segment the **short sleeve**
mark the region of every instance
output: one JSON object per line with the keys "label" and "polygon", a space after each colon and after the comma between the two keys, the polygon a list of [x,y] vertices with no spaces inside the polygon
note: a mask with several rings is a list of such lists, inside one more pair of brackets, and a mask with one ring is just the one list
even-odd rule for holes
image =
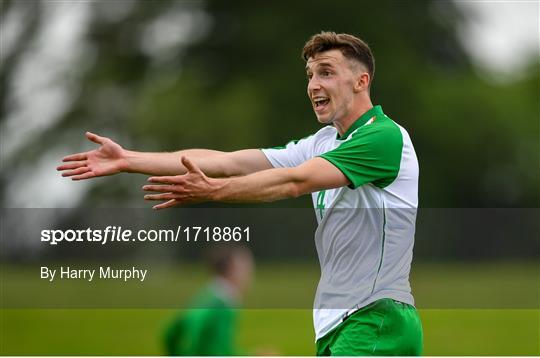
{"label": "short sleeve", "polygon": [[385,120],[380,123],[375,122],[359,128],[351,137],[336,148],[319,156],[333,164],[344,173],[344,174],[352,183],[350,187],[354,189],[366,184],[371,183],[376,186],[382,188],[387,186],[395,180],[399,172],[401,158],[403,145],[403,139],[398,126],[390,120]]}
{"label": "short sleeve", "polygon": [[273,167],[277,168],[286,167],[295,167],[300,165],[307,160],[311,159],[313,157],[312,142],[312,135],[303,139],[291,141],[284,146],[264,149],[262,151],[271,163]]}

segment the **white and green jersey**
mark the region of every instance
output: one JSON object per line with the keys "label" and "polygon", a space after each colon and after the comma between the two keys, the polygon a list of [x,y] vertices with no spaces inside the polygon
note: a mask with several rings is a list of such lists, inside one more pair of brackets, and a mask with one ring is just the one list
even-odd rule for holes
{"label": "white and green jersey", "polygon": [[322,337],[354,311],[381,298],[388,298],[414,305],[409,282],[409,275],[413,249],[418,193],[418,163],[412,143],[407,132],[383,113],[380,106],[375,106],[360,117],[341,138],[334,126],[327,126],[307,138],[291,142],[280,148],[262,149],[264,153],[274,167],[295,167],[310,159],[319,156],[329,161],[342,171],[351,182],[350,186],[312,193],[312,198],[319,225],[315,234],[315,241],[322,272],[314,303],[314,323],[317,339]]}

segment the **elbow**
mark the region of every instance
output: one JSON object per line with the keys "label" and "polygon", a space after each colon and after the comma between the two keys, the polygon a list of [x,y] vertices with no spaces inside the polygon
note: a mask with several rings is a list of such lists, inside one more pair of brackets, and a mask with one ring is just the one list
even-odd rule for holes
{"label": "elbow", "polygon": [[287,196],[290,198],[297,198],[311,192],[309,185],[309,177],[305,171],[301,170],[297,167],[298,168],[293,168],[287,169],[288,179],[288,190]]}
{"label": "elbow", "polygon": [[301,185],[298,184],[300,183],[292,182],[294,183],[290,183],[288,190],[287,197],[290,198],[297,198],[305,194],[301,189]]}
{"label": "elbow", "polygon": [[293,170],[291,172],[291,179],[293,179],[289,182],[288,189],[288,197],[292,198],[296,198],[306,194],[310,192],[307,185],[307,178],[300,172]]}

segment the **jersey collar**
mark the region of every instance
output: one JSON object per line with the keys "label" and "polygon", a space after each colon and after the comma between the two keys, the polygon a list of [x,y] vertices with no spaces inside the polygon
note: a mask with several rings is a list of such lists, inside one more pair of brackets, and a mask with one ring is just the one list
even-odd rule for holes
{"label": "jersey collar", "polygon": [[377,117],[382,115],[384,114],[380,105],[378,105],[373,107],[360,116],[342,136],[337,135],[337,139],[339,140],[343,140],[347,138],[350,134],[358,128],[364,125],[369,120],[373,117]]}

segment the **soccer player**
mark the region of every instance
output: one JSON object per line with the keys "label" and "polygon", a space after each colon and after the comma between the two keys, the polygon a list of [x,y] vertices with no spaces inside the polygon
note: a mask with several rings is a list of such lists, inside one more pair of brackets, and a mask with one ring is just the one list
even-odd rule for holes
{"label": "soccer player", "polygon": [[172,356],[228,356],[241,354],[235,344],[237,313],[243,297],[252,280],[253,268],[253,258],[250,250],[245,247],[228,245],[214,248],[209,257],[209,265],[214,275],[210,283],[193,298],[188,310],[180,313],[168,325],[164,335],[164,342],[167,355]]}
{"label": "soccer player", "polygon": [[187,203],[210,201],[235,202],[265,202],[311,194],[319,225],[315,235],[315,242],[321,267],[321,276],[315,297],[314,322],[318,355],[420,355],[422,350],[422,329],[409,284],[418,197],[418,163],[411,140],[406,130],[388,117],[379,106],[373,106],[370,96],[370,87],[374,74],[374,58],[368,45],[354,35],[323,32],[313,36],[305,45],[302,52],[308,79],[307,93],[318,121],[326,126],[304,139],[290,142],[282,148],[244,150],[228,153],[196,149],[167,153],[141,153],[128,151],[107,138],[87,133],[89,139],[101,145],[97,150],[64,157],[63,175],[78,180],[122,172],[140,172],[154,175],[143,189],[157,194],[146,194],[144,199],[162,201],[153,208],[164,209]]}

